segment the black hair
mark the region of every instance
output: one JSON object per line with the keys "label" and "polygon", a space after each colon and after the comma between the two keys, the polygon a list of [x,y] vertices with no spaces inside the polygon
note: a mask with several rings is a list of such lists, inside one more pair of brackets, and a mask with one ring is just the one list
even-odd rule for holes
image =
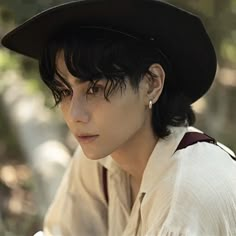
{"label": "black hair", "polygon": [[[109,101],[109,96],[118,89],[123,90],[128,79],[133,89],[137,90],[140,82],[145,74],[151,78],[156,76],[149,71],[149,67],[156,62],[163,67],[166,76],[165,83],[162,93],[158,101],[153,105],[152,114],[152,126],[155,134],[160,138],[164,138],[170,134],[169,126],[181,126],[192,125],[195,121],[195,116],[191,106],[191,101],[186,96],[176,89],[177,82],[174,78],[174,74],[171,67],[171,64],[166,56],[156,46],[152,40],[144,40],[120,33],[107,30],[97,29],[85,29],[75,30],[65,30],[55,35],[47,44],[39,61],[39,68],[41,76],[43,80],[51,90],[55,100],[56,105],[60,102],[65,94],[58,88],[61,83],[71,90],[70,86],[65,79],[61,76],[56,67],[55,62],[57,53],[63,49],[65,62],[68,69],[71,74],[82,82],[90,81],[90,88],[96,85],[98,81],[105,78],[107,81],[104,92],[104,98]],[[60,79],[56,81],[55,74]]]}

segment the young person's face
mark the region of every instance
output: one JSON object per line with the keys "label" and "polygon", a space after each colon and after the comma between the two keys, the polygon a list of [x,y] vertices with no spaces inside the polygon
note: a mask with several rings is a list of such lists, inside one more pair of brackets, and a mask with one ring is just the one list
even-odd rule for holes
{"label": "young person's face", "polygon": [[104,97],[104,87],[106,83],[105,79],[98,82],[96,87],[87,91],[89,86],[89,82],[80,83],[78,78],[72,76],[65,65],[63,52],[62,51],[57,54],[56,65],[60,74],[71,86],[73,93],[63,98],[60,105],[63,116],[69,128],[78,141],[85,155],[91,159],[97,159],[102,158],[115,152],[127,147],[132,140],[143,133],[144,129],[151,128],[151,110],[148,109],[148,102],[146,94],[147,90],[145,83],[141,81],[139,89],[135,92],[128,81],[122,93],[118,90],[110,96],[108,102]]}

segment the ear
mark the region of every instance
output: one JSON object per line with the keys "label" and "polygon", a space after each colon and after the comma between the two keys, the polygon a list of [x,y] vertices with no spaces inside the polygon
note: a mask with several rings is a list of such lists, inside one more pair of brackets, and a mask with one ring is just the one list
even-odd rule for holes
{"label": "ear", "polygon": [[165,74],[164,70],[160,64],[155,63],[150,66],[149,69],[150,73],[154,76],[151,76],[147,74],[144,79],[145,79],[148,87],[147,92],[147,105],[151,99],[153,104],[157,102],[162,92],[164,85],[165,78]]}

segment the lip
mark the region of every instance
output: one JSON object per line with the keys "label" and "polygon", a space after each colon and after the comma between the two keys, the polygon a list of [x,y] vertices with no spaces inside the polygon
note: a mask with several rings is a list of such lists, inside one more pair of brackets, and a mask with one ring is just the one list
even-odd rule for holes
{"label": "lip", "polygon": [[97,139],[99,135],[77,135],[76,138],[77,139],[79,143],[88,143],[92,142],[96,139]]}

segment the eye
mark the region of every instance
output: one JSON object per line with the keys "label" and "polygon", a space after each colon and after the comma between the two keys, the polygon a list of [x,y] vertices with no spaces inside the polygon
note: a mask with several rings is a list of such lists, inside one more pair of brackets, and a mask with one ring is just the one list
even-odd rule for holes
{"label": "eye", "polygon": [[95,95],[101,93],[103,91],[103,87],[98,85],[97,85],[90,87],[87,92],[87,94],[91,95]]}
{"label": "eye", "polygon": [[62,89],[60,92],[61,96],[63,97],[67,97],[72,95],[72,91],[69,89]]}

